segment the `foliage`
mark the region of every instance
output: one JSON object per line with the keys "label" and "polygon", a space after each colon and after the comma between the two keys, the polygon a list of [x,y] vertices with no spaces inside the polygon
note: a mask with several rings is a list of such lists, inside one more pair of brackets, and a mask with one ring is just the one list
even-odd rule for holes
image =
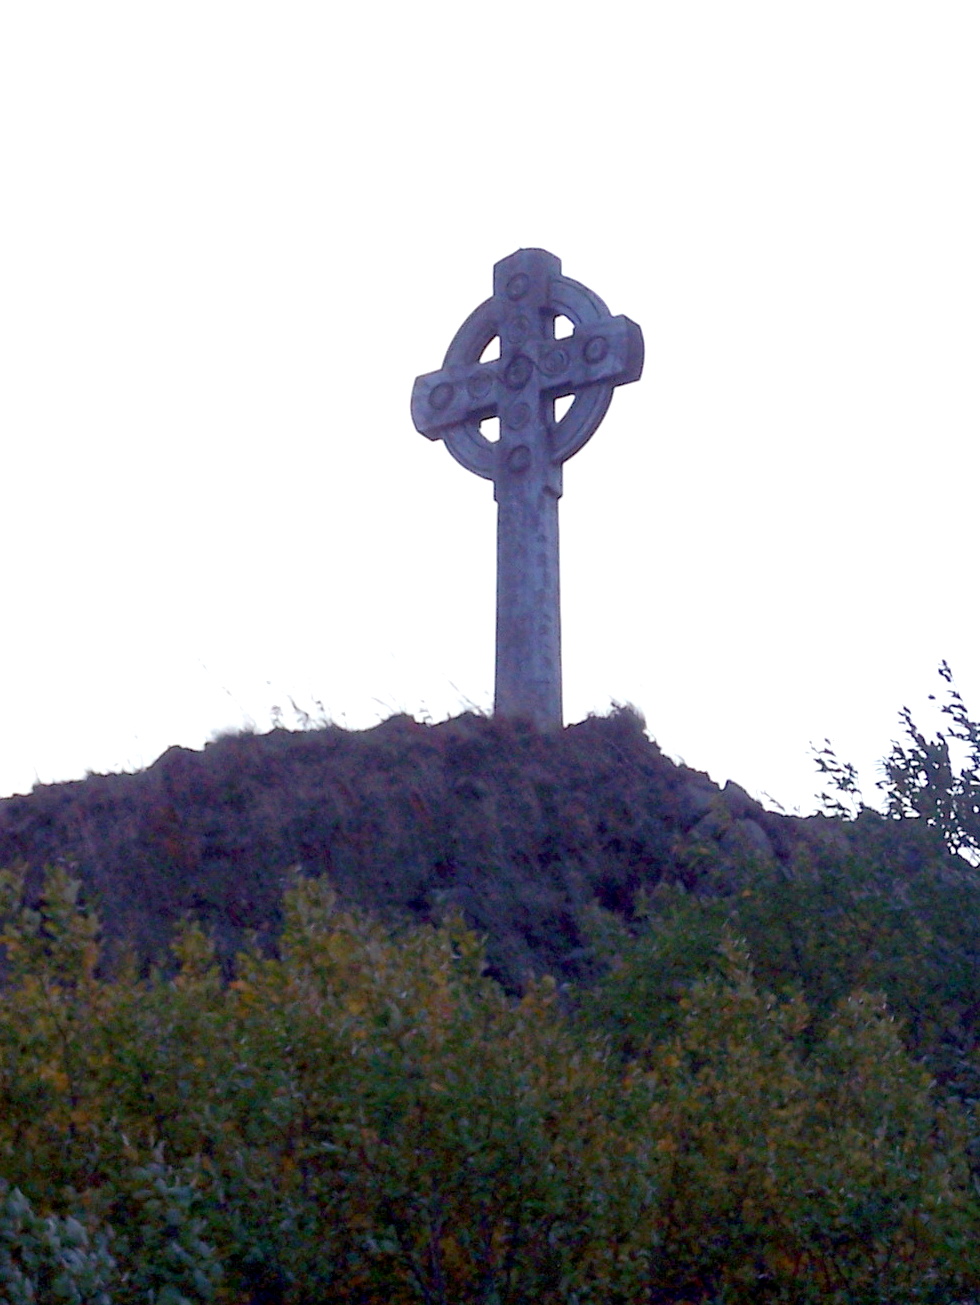
{"label": "foliage", "polygon": [[[889,752],[882,762],[883,778],[877,784],[884,791],[886,816],[898,821],[921,821],[922,828],[930,833],[932,850],[962,856],[975,865],[980,857],[980,723],[971,718],[946,661],[941,662],[938,673],[946,686],[946,700],[939,710],[951,723],[931,739],[916,724],[907,705],[899,712],[904,737],[893,741]],[[868,810],[860,790],[855,766],[838,758],[828,739],[822,748],[811,750],[818,772],[827,777],[832,791],[819,794],[824,813],[848,820]]]}
{"label": "foliage", "polygon": [[[675,1263],[698,1264],[677,1289],[691,1299],[733,1299],[732,1273],[772,1284],[771,1244],[788,1211],[798,1244],[785,1240],[779,1250],[800,1276],[789,1300],[955,1299],[952,1286],[922,1267],[911,1269],[929,1201],[950,1210],[946,1194],[908,1196],[935,1156],[971,1171],[967,1186],[980,1191],[980,1137],[975,1114],[980,1092],[980,877],[969,861],[977,848],[979,731],[952,687],[946,710],[955,728],[931,743],[904,712],[908,741],[894,744],[886,766],[887,813],[880,815],[863,804],[854,767],[839,761],[829,744],[815,755],[835,794],[823,796],[826,811],[840,819],[809,853],[799,850],[793,863],[741,865],[734,890],[713,891],[707,874],[703,896],[663,884],[639,904],[633,924],[594,908],[593,937],[609,968],[603,981],[580,1001],[580,1018],[608,1031],[621,1063],[690,1068],[686,1090],[676,1074],[671,1089],[683,1112],[672,1118],[672,1131],[695,1142],[678,1163],[678,1212],[671,1236]],[[842,1143],[849,1149],[848,1173],[862,1172],[868,1185],[830,1183],[818,1170]],[[967,1244],[972,1214],[946,1241],[950,1264]],[[968,745],[967,760],[958,769],[950,762],[949,739]],[[772,1174],[795,1175],[804,1187],[772,1187]],[[708,1227],[716,1246],[712,1265],[697,1231]],[[705,1166],[706,1154],[727,1148],[730,1163]],[[726,973],[737,937],[745,958]],[[689,1032],[694,1011],[703,1038],[692,1046]],[[735,1020],[739,1007],[747,1016],[734,1035],[723,1019]],[[855,1259],[844,1226],[862,1235]],[[707,1173],[726,1172],[725,1184],[713,1191]],[[860,1084],[859,1094],[840,1095],[846,1083]],[[808,1121],[798,1134],[793,1119]]]}
{"label": "foliage", "polygon": [[108,1288],[114,1276],[115,1262],[108,1251],[104,1234],[91,1241],[84,1226],[76,1218],[38,1217],[23,1193],[0,1180],[0,1299],[7,1305],[36,1305],[40,1302],[63,1302],[67,1305],[111,1305]]}
{"label": "foliage", "polygon": [[[655,1273],[656,1287],[670,1299],[712,1300],[805,1300],[836,1302],[948,1299],[951,1279],[938,1270],[932,1221],[955,1205],[955,1189],[963,1183],[962,1165],[936,1149],[936,1138],[949,1123],[930,1101],[928,1078],[906,1056],[883,1001],[859,992],[837,1006],[818,1041],[808,1037],[811,1015],[799,996],[779,1001],[756,986],[745,947],[727,933],[722,945],[722,976],[696,982],[682,1001],[682,1016],[676,1035],[651,1050],[650,1064],[657,1089],[653,1117],[671,1165],[663,1184],[658,1232],[663,1253]],[[967,1223],[949,1219],[946,1237],[966,1243]]]}
{"label": "foliage", "polygon": [[[940,709],[952,721],[946,732],[940,731],[932,741],[915,725],[907,706],[900,713],[907,741],[894,743],[884,764],[888,815],[899,818],[919,818],[940,834],[945,848],[952,853],[980,855],[980,724],[970,718],[962,698],[954,685],[949,665],[944,660],[938,672],[947,686],[947,700]],[[951,757],[950,740],[965,746],[966,758],[958,768]]]}
{"label": "foliage", "polygon": [[791,869],[768,865],[745,868],[736,895],[701,897],[664,885],[643,906],[644,919],[638,931],[601,911],[596,937],[611,967],[603,982],[582,999],[583,1013],[593,1026],[606,1028],[619,1055],[626,1058],[674,1033],[681,1014],[680,1000],[697,979],[718,973],[717,954],[726,926],[746,940],[760,984],[782,995],[803,994],[818,1029],[822,1028],[840,1002],[857,990],[881,992],[901,1025],[905,1045],[942,1087],[969,1101],[980,1096],[980,875],[965,865],[928,868],[910,878],[896,878],[887,862],[879,863],[875,853],[850,853],[819,868],[802,862]]}
{"label": "foliage", "polygon": [[[980,1288],[980,1264],[966,1231],[973,1212],[962,1114],[936,1098],[881,998],[825,993],[813,1013],[798,991],[770,992],[755,973],[746,947],[714,907],[702,929],[694,899],[654,903],[653,943],[637,940],[591,1008],[610,1022],[569,1012],[551,981],[534,982],[517,1002],[483,974],[482,945],[457,921],[394,933],[368,918],[340,910],[325,881],[299,880],[289,892],[280,954],[240,954],[231,983],[223,981],[209,938],[188,924],[175,942],[175,970],[140,979],[132,966],[108,977],[99,971],[98,924],[79,901],[78,885],[56,868],[32,907],[16,873],[1,878],[7,977],[0,999],[0,1170],[4,1177],[5,1304],[60,1299],[114,1305],[317,1305],[321,1302],[568,1303],[954,1300]],[[645,963],[672,975],[672,989],[656,998]]]}
{"label": "foliage", "polygon": [[811,743],[811,754],[819,774],[826,776],[832,792],[823,791],[818,796],[822,812],[826,815],[847,820],[855,818],[864,805],[859,786],[857,769],[852,763],[843,761],[837,757],[829,739],[825,739],[823,748],[816,748]]}

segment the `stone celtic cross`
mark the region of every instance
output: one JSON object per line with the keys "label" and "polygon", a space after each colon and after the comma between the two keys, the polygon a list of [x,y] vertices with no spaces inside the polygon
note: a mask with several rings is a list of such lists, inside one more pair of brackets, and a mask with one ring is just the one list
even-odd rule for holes
{"label": "stone celtic cross", "polygon": [[[625,316],[611,317],[604,302],[586,287],[562,275],[560,259],[541,249],[521,249],[494,266],[493,296],[477,308],[456,332],[439,371],[416,378],[411,409],[415,427],[431,440],[442,439],[455,459],[472,472],[493,481],[498,508],[495,715],[528,719],[543,729],[562,727],[558,525],[558,501],[562,491],[562,464],[587,442],[607,412],[615,386],[639,379],[645,354],[641,329]],[[480,430],[481,421],[499,417],[499,440],[491,441]],[[575,327],[570,337],[555,339],[555,320],[567,317]],[[556,421],[555,399],[575,396],[567,412]],[[499,359],[483,362],[481,357],[495,338],[499,339]]]}

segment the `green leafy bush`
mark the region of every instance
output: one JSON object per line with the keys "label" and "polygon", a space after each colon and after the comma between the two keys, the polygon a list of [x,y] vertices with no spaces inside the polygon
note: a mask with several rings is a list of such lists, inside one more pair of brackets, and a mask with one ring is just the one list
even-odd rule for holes
{"label": "green leafy bush", "polygon": [[23,1193],[0,1180],[0,1299],[6,1305],[94,1305],[112,1305],[109,1289],[115,1277],[116,1263],[108,1251],[104,1234],[91,1240],[84,1226],[73,1217],[38,1216]]}
{"label": "green leafy bush", "polygon": [[[915,722],[908,706],[901,708],[902,736],[893,742],[881,765],[883,776],[877,786],[884,792],[884,812],[890,820],[902,822],[905,839],[913,826],[923,849],[934,856],[944,853],[964,858],[975,866],[980,860],[980,723],[971,718],[946,661],[941,662],[938,673],[946,686],[946,700],[939,710],[951,723],[931,739]],[[822,748],[811,749],[818,771],[827,778],[831,791],[821,793],[820,800],[826,814],[852,820],[861,815],[868,816],[874,812],[864,800],[854,765],[839,759],[828,739]]]}
{"label": "green leafy bush", "polygon": [[969,1241],[968,1217],[958,1199],[966,1184],[959,1120],[935,1108],[927,1075],[908,1058],[882,999],[858,993],[838,1005],[818,1038],[812,1037],[809,1011],[801,997],[778,999],[757,987],[745,947],[727,935],[722,944],[722,976],[697,981],[680,1003],[682,1012],[676,1034],[650,1050],[649,1065],[655,1086],[653,1114],[670,1167],[662,1177],[657,1239],[663,1253],[653,1271],[654,1287],[669,1299],[852,1302],[949,1298]]}
{"label": "green leafy bush", "polygon": [[15,1267],[38,1293],[24,1246],[44,1245],[47,1300],[59,1273],[76,1272],[79,1301],[131,1305],[299,1305],[599,1303],[963,1300],[980,1289],[980,1264],[968,1234],[973,1208],[961,1111],[937,1098],[881,998],[825,991],[813,1012],[797,986],[764,982],[722,908],[679,897],[661,903],[645,938],[622,940],[620,964],[591,1004],[571,1013],[547,979],[514,1000],[483,973],[483,948],[459,921],[397,931],[340,908],[324,881],[299,881],[289,892],[279,955],[245,952],[226,983],[207,937],[191,924],[177,937],[173,972],[100,974],[97,923],[79,905],[77,885],[55,869],[37,906],[28,909],[16,874],[2,878],[7,981],[0,995],[0,1171],[17,1195]]}
{"label": "green leafy bush", "polygon": [[[980,855],[980,724],[969,716],[964,702],[954,683],[948,664],[944,661],[938,671],[948,690],[941,711],[951,722],[946,731],[939,731],[931,741],[914,723],[909,708],[903,708],[900,715],[904,727],[905,741],[895,741],[883,764],[885,776],[882,786],[886,793],[888,815],[902,819],[920,819],[938,835],[947,851],[974,859]],[[951,751],[951,741],[965,756],[958,766]]]}

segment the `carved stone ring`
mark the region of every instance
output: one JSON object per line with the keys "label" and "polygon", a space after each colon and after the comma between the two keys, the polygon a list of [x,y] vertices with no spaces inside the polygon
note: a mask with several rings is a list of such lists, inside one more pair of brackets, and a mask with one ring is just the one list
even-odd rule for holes
{"label": "carved stone ring", "polygon": [[[599,295],[561,273],[561,260],[544,250],[519,250],[494,268],[494,294],[468,317],[451,341],[441,370],[417,378],[412,395],[412,418],[417,429],[431,439],[442,439],[455,459],[472,472],[495,481],[537,469],[560,495],[560,465],[586,444],[608,410],[614,387],[640,378],[644,352],[641,329],[625,316],[612,317]],[[500,418],[500,441],[487,440],[479,424],[488,417]],[[555,319],[567,317],[575,328],[570,338],[555,339]],[[573,394],[573,403],[561,419],[555,421],[554,400]],[[481,363],[480,359],[493,339],[500,340],[500,358]]]}

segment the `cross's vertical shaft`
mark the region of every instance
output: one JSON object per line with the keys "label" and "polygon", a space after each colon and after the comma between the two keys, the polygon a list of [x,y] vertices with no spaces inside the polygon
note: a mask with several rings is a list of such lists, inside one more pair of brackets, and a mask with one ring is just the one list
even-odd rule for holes
{"label": "cross's vertical shaft", "polygon": [[539,476],[507,477],[508,483],[498,483],[495,715],[532,720],[540,729],[562,727],[558,509],[559,498]]}
{"label": "cross's vertical shaft", "polygon": [[494,267],[494,285],[500,353],[497,387],[500,437],[496,452],[495,496],[498,506],[497,543],[497,597],[495,715],[529,720],[542,729],[562,728],[558,527],[558,503],[562,487],[561,469],[552,456],[554,399],[547,391],[544,361],[556,347],[551,292],[552,278],[560,275],[560,260],[542,250],[520,250]]}
{"label": "cross's vertical shaft", "polygon": [[[643,365],[643,341],[639,326],[623,316],[612,318],[602,300],[581,284],[561,275],[561,262],[541,249],[520,249],[494,267],[494,296],[478,307],[456,332],[440,371],[416,378],[411,411],[417,429],[432,440],[442,439],[455,459],[470,471],[493,481],[498,505],[495,715],[528,720],[543,730],[562,727],[562,705],[558,525],[558,502],[562,492],[562,464],[588,441],[605,414],[615,386],[639,379]],[[479,424],[489,417],[499,417],[499,441],[485,438]],[[565,316],[575,328],[570,338],[555,339],[555,320]],[[555,419],[555,399],[573,395],[572,406],[559,421]],[[499,359],[482,362],[488,344],[499,338]]]}

